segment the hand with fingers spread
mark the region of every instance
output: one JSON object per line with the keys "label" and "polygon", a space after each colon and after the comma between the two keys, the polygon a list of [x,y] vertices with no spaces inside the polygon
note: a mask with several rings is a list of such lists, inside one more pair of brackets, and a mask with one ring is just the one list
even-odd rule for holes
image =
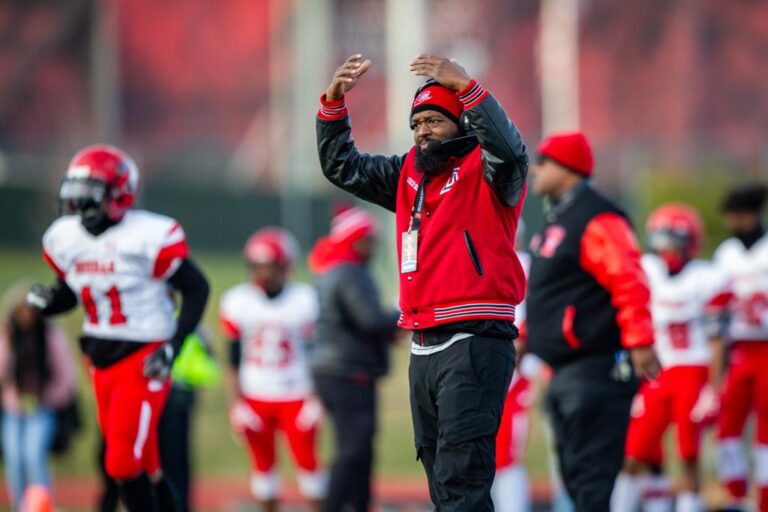
{"label": "hand with fingers spread", "polygon": [[369,69],[371,62],[369,59],[363,60],[362,54],[354,54],[347,58],[346,62],[337,68],[331,82],[326,91],[326,99],[329,101],[335,101],[341,99],[346,93],[354,88],[359,78]]}
{"label": "hand with fingers spread", "polygon": [[463,67],[453,60],[441,57],[425,54],[418,54],[414,60],[409,63],[409,70],[418,76],[425,76],[434,79],[442,85],[456,91],[460,91],[466,88],[472,80]]}

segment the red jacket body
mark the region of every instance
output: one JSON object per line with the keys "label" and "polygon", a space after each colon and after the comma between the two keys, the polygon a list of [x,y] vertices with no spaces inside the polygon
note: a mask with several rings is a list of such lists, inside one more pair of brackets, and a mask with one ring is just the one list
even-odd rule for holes
{"label": "red jacket body", "polygon": [[[455,161],[441,174],[427,178],[424,210],[419,233],[417,271],[400,274],[400,303],[402,314],[399,326],[409,329],[422,329],[453,322],[486,319],[514,321],[514,306],[523,299],[526,284],[524,272],[514,249],[514,241],[523,201],[512,207],[505,205],[484,178],[480,146]],[[407,231],[419,183],[425,176],[414,167],[415,148],[408,153],[401,171],[397,195],[396,224],[398,234]],[[398,235],[398,261],[402,256],[401,239]]]}

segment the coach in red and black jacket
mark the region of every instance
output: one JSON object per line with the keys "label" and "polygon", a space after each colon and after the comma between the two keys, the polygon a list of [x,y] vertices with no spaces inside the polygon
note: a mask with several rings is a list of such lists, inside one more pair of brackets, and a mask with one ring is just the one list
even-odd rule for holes
{"label": "coach in red and black jacket", "polygon": [[565,485],[574,500],[577,512],[607,512],[613,483],[621,466],[631,401],[638,384],[631,368],[641,377],[655,377],[659,367],[652,347],[653,333],[649,308],[649,287],[640,264],[640,251],[630,224],[623,212],[591,187],[589,180],[593,166],[592,150],[582,133],[566,133],[550,136],[539,146],[539,161],[533,168],[533,191],[550,201],[543,229],[533,237],[531,244],[532,263],[529,277],[528,310],[528,349],[552,366],[554,373],[550,388],[549,403]]}
{"label": "coach in red and black jacket", "polygon": [[344,97],[371,64],[355,54],[338,68],[323,98],[317,121],[317,143],[323,173],[331,182],[361,198],[395,212],[400,263],[400,326],[414,331],[410,372],[410,392],[417,453],[427,473],[432,501],[440,511],[493,510],[489,492],[494,476],[494,446],[505,396],[514,368],[514,309],[524,295],[525,277],[513,247],[526,189],[527,153],[520,134],[495,98],[453,61],[424,54],[409,64],[414,74],[431,78],[415,94],[410,120],[415,144],[406,154],[390,156],[361,154],[353,143]]}

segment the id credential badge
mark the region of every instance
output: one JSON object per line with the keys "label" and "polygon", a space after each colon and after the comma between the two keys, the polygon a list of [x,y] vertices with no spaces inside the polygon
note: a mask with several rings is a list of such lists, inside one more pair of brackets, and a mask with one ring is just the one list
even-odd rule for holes
{"label": "id credential badge", "polygon": [[401,248],[401,274],[415,272],[417,268],[418,236],[421,223],[421,216],[424,208],[425,198],[425,186],[427,182],[426,178],[422,178],[417,190],[415,201],[411,213],[411,219],[408,230],[402,233]]}
{"label": "id credential badge", "polygon": [[408,231],[403,233],[402,232],[401,257],[401,273],[408,273],[415,272],[417,268],[418,238],[418,231]]}

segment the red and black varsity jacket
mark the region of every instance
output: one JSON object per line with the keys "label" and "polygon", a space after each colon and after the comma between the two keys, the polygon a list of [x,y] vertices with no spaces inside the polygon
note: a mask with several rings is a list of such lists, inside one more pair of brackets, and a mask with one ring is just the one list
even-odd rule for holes
{"label": "red and black varsity jacket", "polygon": [[[425,178],[425,205],[419,232],[418,269],[414,272],[400,274],[400,302],[402,315],[398,324],[403,328],[421,330],[445,325],[479,321],[502,321],[511,323],[514,319],[514,307],[524,298],[525,276],[514,250],[514,239],[526,191],[528,156],[521,135],[494,97],[473,81],[467,89],[458,93],[479,142],[469,153],[451,160],[442,173]],[[416,146],[406,154],[391,156],[361,154],[351,138],[351,127],[343,100],[328,103],[323,97],[317,121],[317,145],[323,172],[331,182],[363,199],[380,205],[396,213],[398,256],[401,250],[401,233],[407,231],[418,187],[425,175],[414,168]]]}
{"label": "red and black varsity jacket", "polygon": [[531,241],[532,260],[527,299],[527,322],[528,348],[555,369],[575,359],[596,354],[610,354],[622,348],[630,348],[653,345],[653,331],[649,307],[650,293],[646,277],[640,263],[640,253],[636,238],[625,215],[615,206],[584,182],[548,213],[546,225]]}

